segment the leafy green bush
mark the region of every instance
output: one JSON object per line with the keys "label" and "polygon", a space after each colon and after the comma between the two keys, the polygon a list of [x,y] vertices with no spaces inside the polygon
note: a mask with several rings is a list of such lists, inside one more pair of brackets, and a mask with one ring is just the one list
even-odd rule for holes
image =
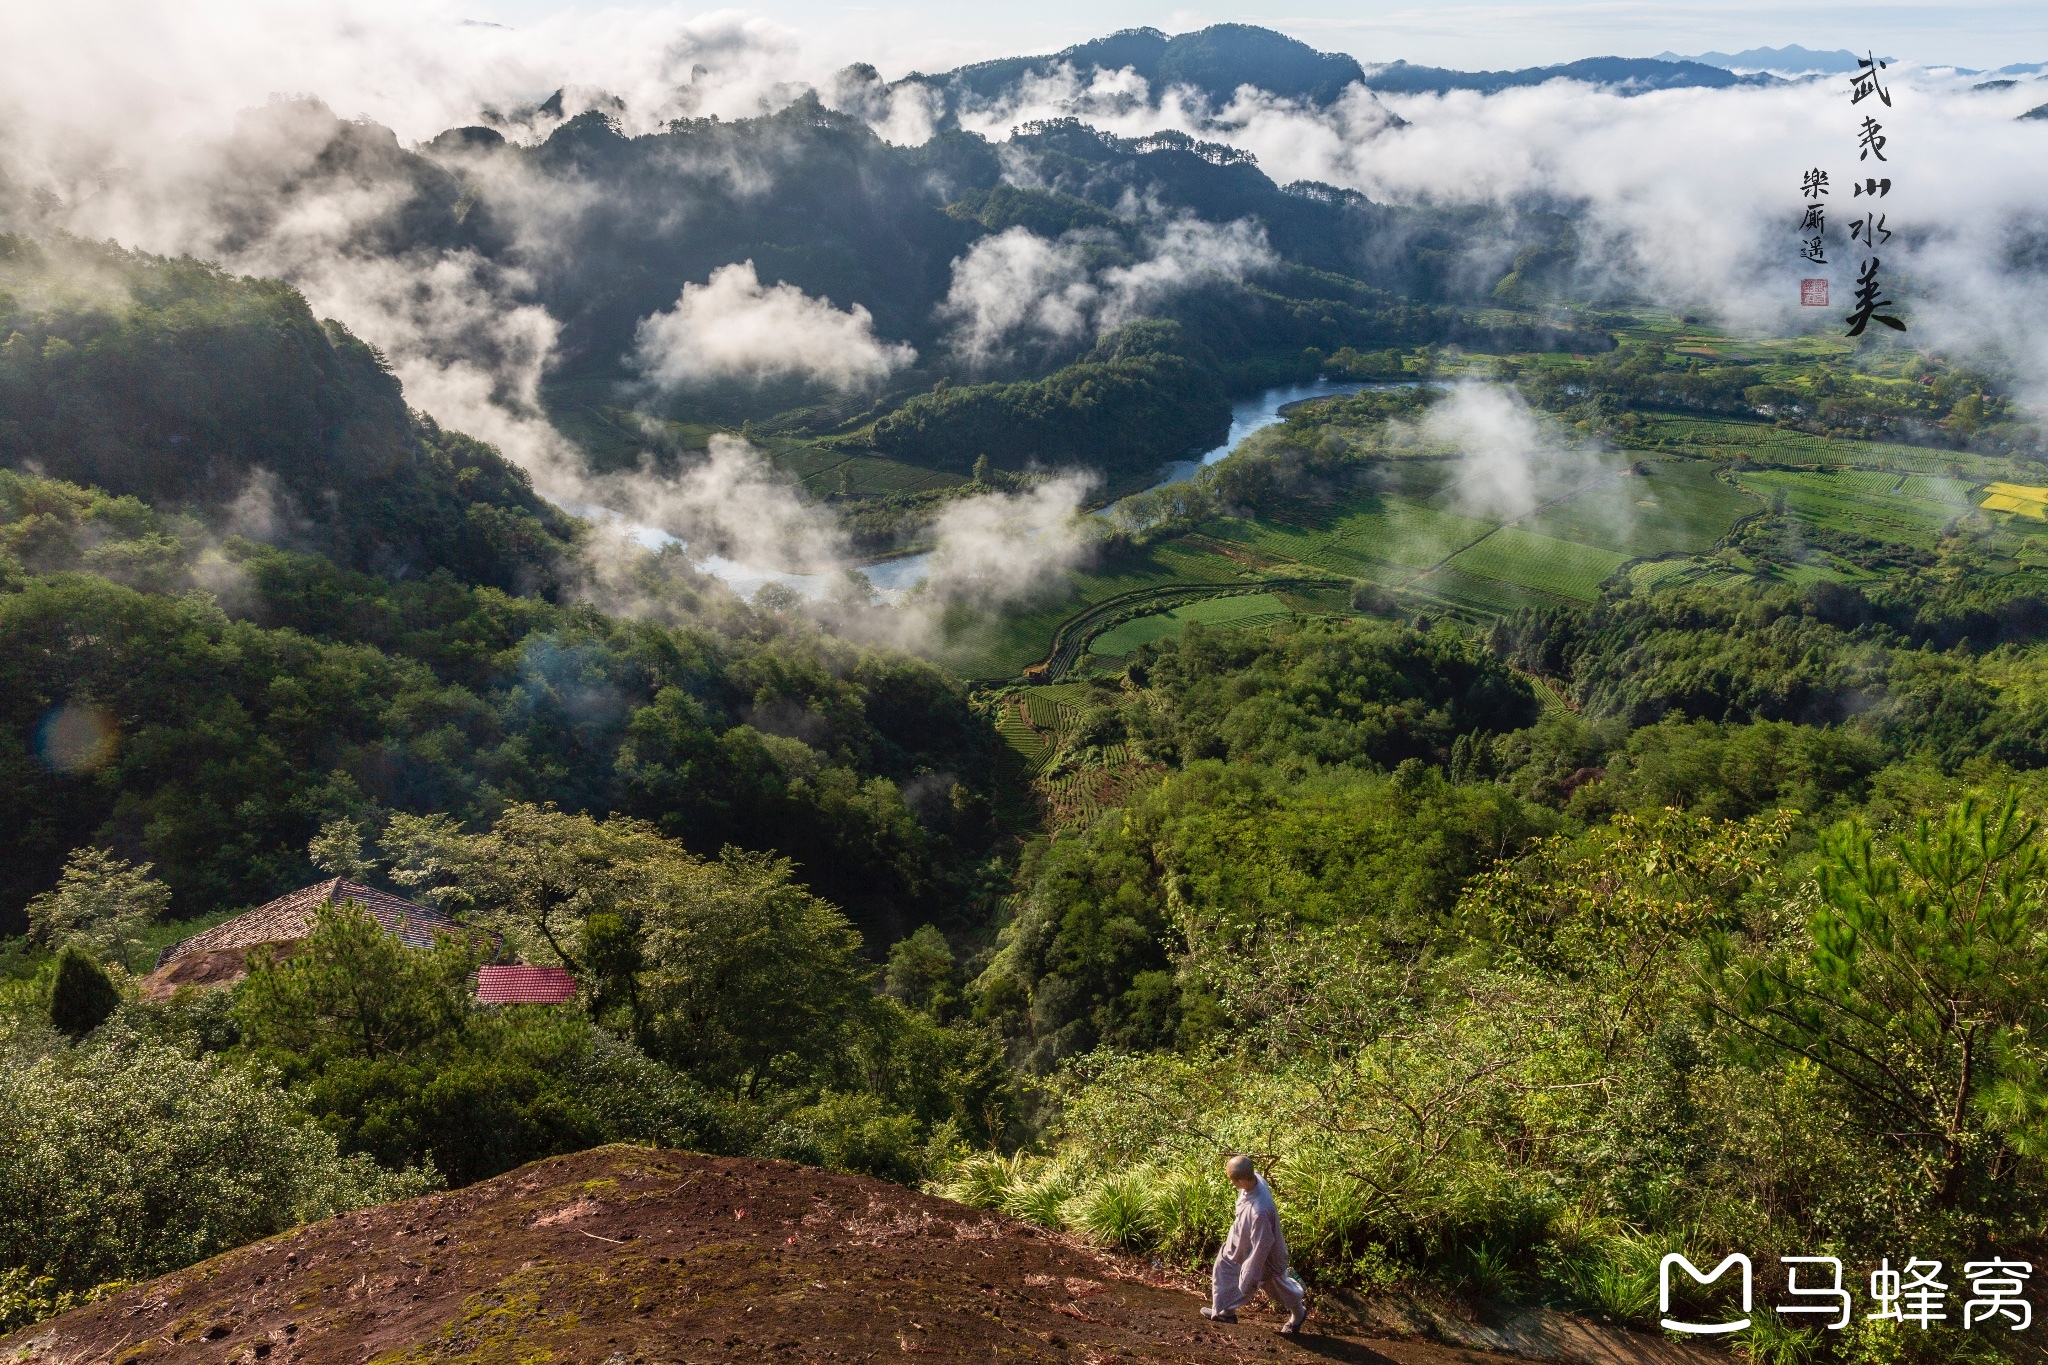
{"label": "leafy green bush", "polygon": [[35,1275],[27,1266],[0,1270],[0,1336],[67,1312],[123,1286],[123,1281],[113,1281],[82,1294],[57,1288],[55,1280],[47,1275]]}
{"label": "leafy green bush", "polygon": [[795,1110],[767,1139],[770,1153],[836,1170],[914,1185],[927,1171],[927,1143],[916,1116],[889,1111],[879,1096],[827,1092],[814,1103]]}
{"label": "leafy green bush", "polygon": [[124,1047],[96,1044],[66,1055],[30,1059],[0,1054],[0,1260],[75,1292],[110,1280],[152,1277],[313,1218],[427,1190],[439,1183],[430,1170],[387,1173],[365,1156],[343,1157],[331,1135],[301,1122],[291,1101],[258,1069],[151,1045]]}

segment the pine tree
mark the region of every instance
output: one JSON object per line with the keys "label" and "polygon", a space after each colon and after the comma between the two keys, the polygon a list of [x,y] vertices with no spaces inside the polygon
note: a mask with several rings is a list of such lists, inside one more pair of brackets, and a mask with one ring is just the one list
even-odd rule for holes
{"label": "pine tree", "polygon": [[120,1002],[120,995],[108,974],[90,954],[75,946],[67,946],[60,955],[50,1001],[50,1022],[54,1028],[77,1041],[93,1031],[111,1015]]}

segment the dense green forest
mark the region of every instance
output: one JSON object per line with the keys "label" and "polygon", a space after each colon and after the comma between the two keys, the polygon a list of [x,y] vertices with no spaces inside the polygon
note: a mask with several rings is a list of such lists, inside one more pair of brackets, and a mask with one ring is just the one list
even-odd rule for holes
{"label": "dense green forest", "polygon": [[1171,349],[1181,335],[1176,325],[1140,324],[1103,340],[1089,358],[1040,380],[945,387],[916,397],[875,423],[869,442],[880,452],[913,463],[970,472],[981,455],[1007,470],[1082,463],[1115,475],[1143,474],[1188,451],[1218,444],[1229,426],[1229,404],[1217,375]]}
{"label": "dense green forest", "polygon": [[988,846],[991,753],[960,686],[919,661],[850,646],[786,619],[747,608],[682,567],[686,598],[724,597],[700,624],[661,627],[462,582],[445,571],[398,583],[233,537],[221,544],[139,502],[0,470],[0,669],[6,672],[6,912],[14,916],[80,842],[94,840],[155,863],[186,916],[260,901],[310,879],[304,844],[325,821],[428,811],[481,819],[514,800],[640,815],[707,854],[729,843],[777,849],[800,862],[815,885],[874,929],[891,932],[973,902]]}

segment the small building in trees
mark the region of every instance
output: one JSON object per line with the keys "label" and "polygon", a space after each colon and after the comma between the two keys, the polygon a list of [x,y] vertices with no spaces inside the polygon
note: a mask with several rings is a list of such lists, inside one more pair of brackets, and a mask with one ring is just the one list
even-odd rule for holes
{"label": "small building in trees", "polygon": [[228,985],[246,975],[246,959],[252,948],[283,948],[308,936],[322,907],[353,901],[408,947],[431,949],[440,934],[471,934],[444,912],[339,876],[295,891],[165,948],[143,983],[145,997],[160,999],[184,985]]}
{"label": "small building in trees", "polygon": [[564,968],[511,964],[507,965],[485,965],[479,969],[475,995],[479,1004],[494,1005],[525,1003],[561,1004],[573,1001],[577,995],[577,984],[573,975]]}

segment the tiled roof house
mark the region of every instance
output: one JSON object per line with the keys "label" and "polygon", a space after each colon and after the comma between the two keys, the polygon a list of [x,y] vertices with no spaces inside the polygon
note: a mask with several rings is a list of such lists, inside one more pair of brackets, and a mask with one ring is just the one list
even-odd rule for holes
{"label": "tiled roof house", "polygon": [[445,913],[374,888],[339,877],[295,891],[164,949],[156,965],[160,967],[188,954],[302,939],[310,933],[315,915],[325,906],[353,900],[409,947],[432,948],[438,933],[461,934],[460,925]]}
{"label": "tiled roof house", "polygon": [[355,902],[409,948],[431,949],[439,934],[475,935],[444,913],[381,890],[339,877],[297,890],[164,949],[143,984],[146,996],[166,996],[181,985],[225,985],[244,976],[247,951],[261,945],[294,942],[309,936],[319,909],[346,901]]}

